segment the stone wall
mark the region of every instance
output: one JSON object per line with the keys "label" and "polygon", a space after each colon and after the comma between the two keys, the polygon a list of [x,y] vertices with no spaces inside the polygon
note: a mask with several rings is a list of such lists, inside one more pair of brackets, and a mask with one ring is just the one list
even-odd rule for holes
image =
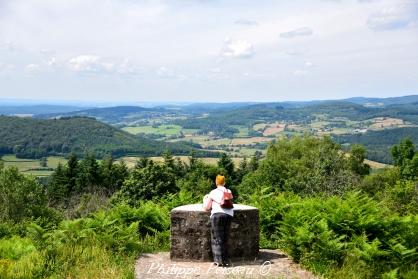
{"label": "stone wall", "polygon": [[[171,212],[171,247],[170,256],[172,260],[185,260],[208,261],[212,260],[210,228],[210,212],[203,211],[202,204],[193,204],[175,208]],[[258,256],[259,246],[259,213],[257,208],[244,205],[234,204],[234,216],[232,222],[229,243],[229,254],[233,260],[253,260]]]}

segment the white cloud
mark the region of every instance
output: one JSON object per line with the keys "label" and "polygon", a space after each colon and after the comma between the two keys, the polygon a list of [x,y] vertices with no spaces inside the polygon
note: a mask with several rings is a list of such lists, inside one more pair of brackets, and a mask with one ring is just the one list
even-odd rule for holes
{"label": "white cloud", "polygon": [[18,48],[16,44],[16,43],[7,40],[7,41],[0,42],[0,49],[2,49],[10,51],[16,51]]}
{"label": "white cloud", "polygon": [[100,57],[91,55],[80,55],[69,60],[68,63],[71,70],[78,72],[101,72],[106,71],[113,66],[111,65],[106,65],[102,62]]}
{"label": "white cloud", "polygon": [[254,20],[242,18],[237,20],[234,23],[239,25],[243,25],[254,26],[258,25],[258,22]]}
{"label": "white cloud", "polygon": [[305,49],[289,49],[291,50],[287,50],[286,53],[287,54],[291,56],[298,56],[303,55],[307,53],[307,50]]}
{"label": "white cloud", "polygon": [[14,66],[16,65],[5,63],[0,62],[0,72],[1,74],[10,73],[14,71],[16,67]]}
{"label": "white cloud", "polygon": [[[385,95],[416,92],[418,64],[418,35],[414,26],[418,13],[415,9],[405,9],[401,12],[390,11],[391,7],[418,0],[376,0],[360,4],[358,0],[342,0],[338,3],[318,1],[249,1],[189,0],[185,1],[79,0],[22,0],[0,1],[0,21],[0,61],[4,63],[3,72],[7,64],[16,65],[16,69],[10,72],[10,78],[1,78],[2,90],[11,96],[31,98],[39,98],[152,99],[165,100],[169,98],[186,100],[203,98],[215,100],[253,99],[302,98],[314,92],[323,99],[327,95],[337,97],[354,92]],[[36,62],[41,68],[41,72],[49,77],[36,79],[25,73],[25,66]],[[307,74],[299,71],[309,72],[306,81],[293,84],[289,76]],[[92,74],[95,78],[83,79],[82,89],[76,75],[67,72]],[[387,22],[403,27],[402,32],[370,32],[395,27]],[[174,82],[185,77],[184,86],[172,86]],[[289,92],[287,96],[278,96],[276,92]],[[153,92],[139,97],[138,92]],[[281,32],[288,39],[278,37]],[[212,82],[211,86],[205,86],[207,81]],[[231,40],[223,41],[229,35]]]}
{"label": "white cloud", "polygon": [[117,73],[122,74],[132,74],[137,72],[137,71],[134,66],[130,63],[128,59],[126,59],[119,65],[118,65],[117,69]]}
{"label": "white cloud", "polygon": [[310,73],[308,71],[302,70],[295,70],[293,73],[293,75],[298,76],[306,76]]}
{"label": "white cloud", "polygon": [[30,64],[25,67],[25,71],[29,72],[30,73],[39,73],[41,71],[41,67],[37,64]]}
{"label": "white cloud", "polygon": [[309,36],[313,34],[313,30],[311,28],[307,27],[302,27],[297,29],[296,29],[286,32],[281,33],[278,35],[282,38],[291,38],[303,36]]}
{"label": "white cloud", "polygon": [[211,73],[216,73],[214,74],[221,73],[221,70],[218,66],[217,68],[213,68],[209,69],[210,74]]}
{"label": "white cloud", "polygon": [[161,78],[168,78],[166,79],[172,78],[176,78],[176,76],[173,70],[166,68],[168,67],[162,66],[158,68],[156,74]]}
{"label": "white cloud", "polygon": [[221,51],[221,55],[225,57],[242,58],[249,58],[253,56],[254,56],[255,52],[253,47],[252,44],[245,40],[231,40],[228,38],[226,39],[225,40],[224,45]]}
{"label": "white cloud", "polygon": [[313,65],[313,63],[309,61],[306,61],[305,64],[306,67],[312,67]]}
{"label": "white cloud", "polygon": [[57,61],[55,57],[50,58],[47,62],[46,62],[48,66],[53,67],[58,65]]}
{"label": "white cloud", "polygon": [[379,31],[401,29],[411,27],[415,25],[417,21],[418,17],[418,3],[414,3],[412,4],[402,4],[393,6],[383,7],[381,10],[370,15],[367,21],[367,24],[369,28],[375,31]]}

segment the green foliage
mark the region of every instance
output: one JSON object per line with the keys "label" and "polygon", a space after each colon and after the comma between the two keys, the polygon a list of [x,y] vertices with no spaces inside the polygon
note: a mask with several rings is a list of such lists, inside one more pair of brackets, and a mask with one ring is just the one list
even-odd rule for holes
{"label": "green foliage", "polygon": [[46,196],[43,187],[37,183],[34,177],[26,176],[22,174],[15,168],[8,168],[0,170],[0,222],[5,221],[19,222],[25,219],[42,217],[45,212],[46,206]]}
{"label": "green foliage", "polygon": [[281,139],[275,144],[270,145],[265,160],[262,161],[258,169],[244,178],[243,183],[238,187],[241,194],[252,193],[255,189],[267,186],[273,191],[291,191],[303,195],[325,194],[330,195],[336,194],[341,195],[358,182],[358,175],[349,168],[347,163],[347,159],[341,151],[339,146],[333,142],[330,138],[324,138],[320,139],[309,136],[295,137],[291,139]]}
{"label": "green foliage", "polygon": [[400,172],[398,168],[387,168],[382,171],[370,174],[362,179],[361,183],[357,187],[364,193],[368,194],[369,196],[374,197],[379,193],[382,192],[396,184],[397,181],[401,179]]}
{"label": "green foliage", "polygon": [[[368,167],[364,164],[365,150],[359,146],[353,146],[350,156],[346,156],[337,144],[326,138],[321,139],[306,136],[281,140],[270,146],[265,159],[261,161],[255,155],[250,161],[244,160],[235,168],[230,157],[224,155],[216,166],[206,165],[193,154],[188,165],[166,153],[163,162],[156,163],[146,158],[139,160],[134,169],[128,170],[123,163],[115,163],[110,155],[98,162],[92,153],[79,161],[76,155],[71,155],[66,166],[60,165],[43,187],[33,177],[20,174],[17,170],[0,168],[0,278],[134,278],[134,259],[142,253],[169,249],[169,209],[180,205],[201,202],[203,195],[213,189],[216,175],[221,172],[227,176],[228,186],[235,184],[240,192],[236,202],[253,204],[260,210],[260,241],[263,248],[281,248],[295,260],[317,273],[329,278],[416,278],[418,257],[418,190],[415,177],[406,171],[415,156],[415,150],[410,143],[401,144],[395,153],[398,166],[367,175]],[[62,221],[62,214],[68,218]]]}
{"label": "green foliage", "polygon": [[268,195],[268,201],[259,198],[261,193],[252,197],[253,203],[260,208],[261,216],[260,222],[262,233],[267,235],[265,241],[270,241],[270,246],[275,243],[287,252],[296,261],[301,263],[319,273],[325,274],[332,278],[352,278],[353,273],[340,276],[344,273],[351,273],[350,269],[355,271],[355,278],[376,278],[383,274],[397,269],[400,274],[407,274],[414,271],[416,262],[418,258],[417,248],[418,240],[418,217],[414,215],[402,217],[392,213],[381,204],[362,194],[356,192],[349,193],[342,198],[338,197],[320,198],[302,198],[294,194],[285,193],[274,196]]}
{"label": "green foliage", "polygon": [[137,166],[131,173],[128,179],[124,183],[119,194],[121,199],[127,201],[129,204],[134,205],[138,204],[142,199],[148,200],[157,198],[168,193],[172,193],[178,190],[175,181],[176,177],[172,171],[167,165],[155,163],[153,161],[149,160],[144,167]]}
{"label": "green foliage", "polygon": [[353,145],[352,147],[351,145],[351,150],[350,155],[348,159],[348,162],[350,170],[357,174],[362,176],[366,175],[370,173],[370,167],[369,165],[364,163],[364,161],[366,158],[366,151],[364,147],[360,145]]}
{"label": "green foliage", "polygon": [[393,157],[394,165],[399,167],[402,177],[408,179],[415,179],[418,175],[418,152],[415,152],[415,146],[410,138],[406,138],[401,141],[399,145],[392,146],[391,152]]}
{"label": "green foliage", "polygon": [[413,214],[418,214],[418,187],[417,182],[413,181],[397,181],[393,187],[388,187],[385,191],[378,194],[378,197],[392,210],[402,215]]}
{"label": "green foliage", "polygon": [[27,237],[14,237],[7,239],[0,239],[0,278],[133,278],[133,264],[136,257],[143,252],[150,252],[162,249],[167,249],[168,237],[167,231],[169,223],[167,209],[149,202],[142,204],[136,209],[123,204],[106,211],[99,211],[86,218],[62,221],[56,230],[48,230],[34,223],[27,226]]}
{"label": "green foliage", "polygon": [[83,160],[78,161],[76,154],[72,154],[69,158],[66,166],[59,165],[52,175],[48,184],[48,195],[51,203],[55,206],[62,206],[67,207],[72,200],[74,196],[81,196],[86,193],[91,194],[101,194],[105,196],[109,196],[121,188],[123,183],[129,174],[126,165],[122,162],[116,164],[111,156],[107,156],[99,163],[92,154],[87,154]]}
{"label": "green foliage", "polygon": [[221,172],[226,178],[226,182],[225,183],[229,185],[234,184],[236,178],[235,167],[234,163],[231,158],[227,153],[222,153],[222,154],[218,161],[218,167],[220,168]]}
{"label": "green foliage", "polygon": [[[201,202],[202,198],[202,193],[209,193],[212,189],[216,187],[215,182],[215,178],[221,171],[217,166],[207,165],[199,159],[192,158],[186,172],[184,176],[178,178],[176,182],[180,192],[173,195],[178,197],[181,200],[187,200],[197,202]],[[171,199],[176,203],[175,199]]]}

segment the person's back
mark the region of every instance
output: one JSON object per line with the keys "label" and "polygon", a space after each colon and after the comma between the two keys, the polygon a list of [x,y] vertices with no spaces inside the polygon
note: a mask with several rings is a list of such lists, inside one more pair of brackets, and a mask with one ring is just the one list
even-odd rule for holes
{"label": "person's back", "polygon": [[217,186],[217,188],[212,190],[207,197],[208,197],[207,203],[208,202],[212,204],[208,205],[207,206],[207,210],[211,210],[211,216],[216,213],[224,213],[229,215],[233,218],[233,208],[225,208],[221,207],[221,205],[222,199],[224,195],[224,191],[231,195],[231,200],[232,198],[232,192],[224,186]]}
{"label": "person's back", "polygon": [[[211,244],[215,264],[221,266],[229,266],[229,261],[228,250],[227,250],[229,234],[233,215],[232,200],[233,196],[231,191],[225,187],[225,177],[220,175],[216,176],[216,182],[217,188],[213,190],[207,195],[204,198],[203,206],[206,211],[211,210],[211,214],[210,218],[211,222]],[[225,199],[228,199],[230,203],[230,208],[226,207]]]}

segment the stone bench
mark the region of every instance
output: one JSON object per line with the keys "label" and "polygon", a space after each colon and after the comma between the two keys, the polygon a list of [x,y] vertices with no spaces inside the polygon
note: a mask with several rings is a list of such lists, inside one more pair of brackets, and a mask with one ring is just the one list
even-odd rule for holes
{"label": "stone bench", "polygon": [[[210,213],[203,210],[202,204],[191,204],[174,208],[171,212],[171,243],[170,258],[175,261],[213,261],[211,247],[211,236],[210,231],[211,227],[210,220]],[[256,260],[259,250],[259,213],[257,208],[245,205],[238,204],[234,204],[234,216],[232,221],[229,241],[228,245],[229,249],[229,253],[232,260]]]}

